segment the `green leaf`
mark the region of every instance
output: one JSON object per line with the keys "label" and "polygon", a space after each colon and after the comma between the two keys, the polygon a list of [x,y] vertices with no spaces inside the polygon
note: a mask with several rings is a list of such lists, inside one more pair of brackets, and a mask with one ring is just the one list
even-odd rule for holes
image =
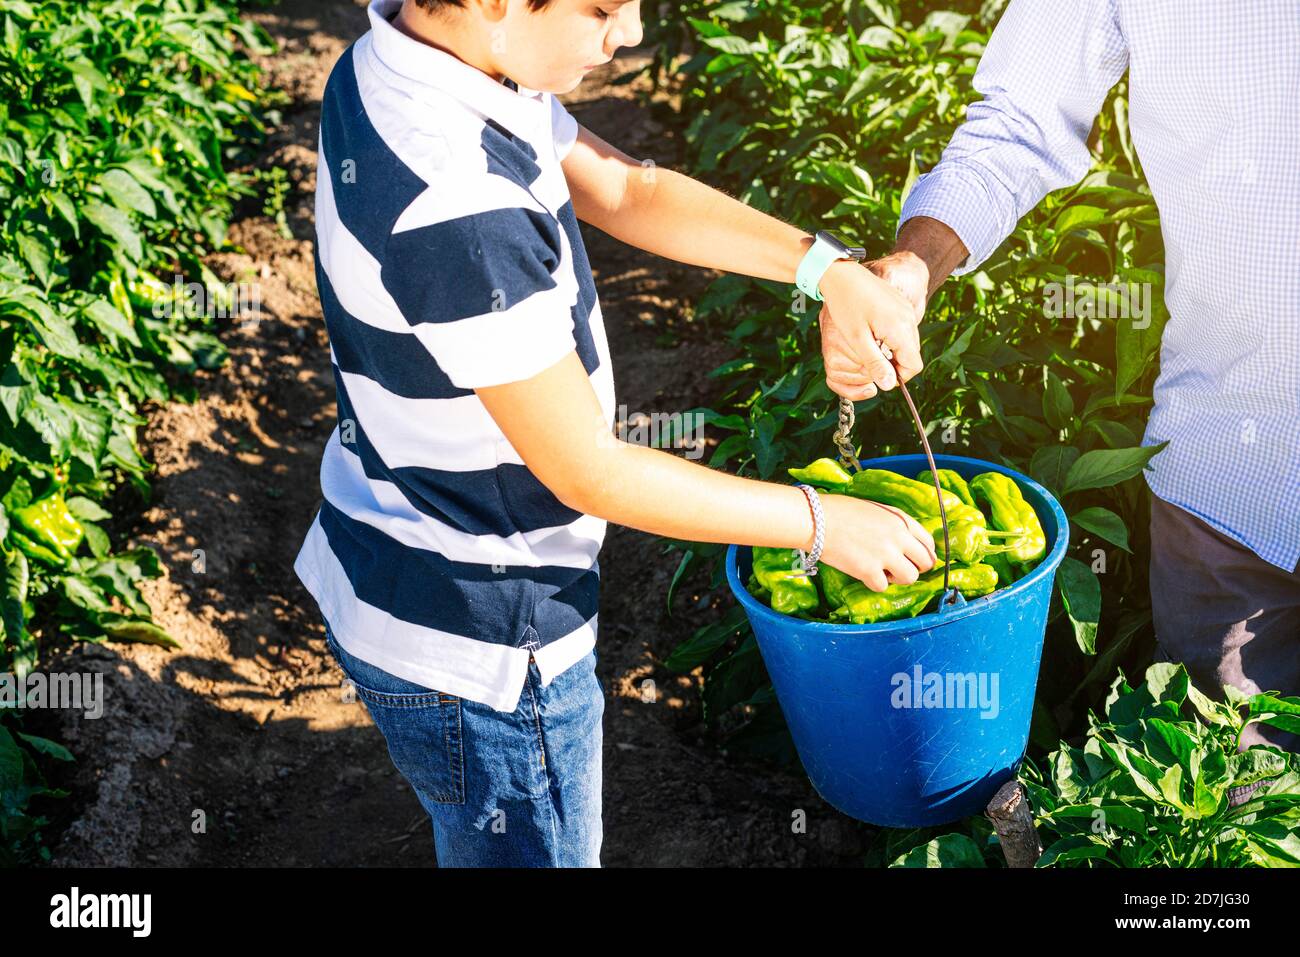
{"label": "green leaf", "polygon": [[1249,824],[1237,825],[1247,837],[1252,848],[1263,866],[1276,867],[1300,867],[1300,835],[1295,828],[1273,820],[1267,820]]}
{"label": "green leaf", "polygon": [[1227,756],[1230,785],[1235,787],[1251,784],[1258,781],[1277,777],[1287,770],[1286,758],[1273,751],[1265,748],[1251,747],[1242,752]]}
{"label": "green leaf", "polygon": [[1114,450],[1107,449],[1090,451],[1084,454],[1071,466],[1067,475],[1064,490],[1066,494],[1092,489],[1114,486],[1141,473],[1149,460],[1166,446],[1167,442],[1158,445]]}
{"label": "green leaf", "polygon": [[105,558],[111,551],[111,543],[108,536],[100,526],[91,521],[82,520],[81,524],[85,535],[85,540],[95,558]]}
{"label": "green leaf", "polygon": [[109,85],[103,74],[91,63],[85,60],[68,60],[61,63],[73,76],[73,83],[87,110],[92,109],[95,90],[104,91],[109,90]]}
{"label": "green leaf", "polygon": [[748,54],[756,46],[748,40],[734,35],[721,35],[709,37],[700,37],[701,42],[705,45],[723,52],[740,55]]}
{"label": "green leaf", "polygon": [[679,583],[699,555],[694,549],[687,549],[682,556],[667,589],[666,604],[668,613],[672,616],[672,598]]}
{"label": "green leaf", "polygon": [[111,340],[124,340],[137,348],[141,347],[141,342],[133,323],[119,312],[107,299],[96,299],[84,309],[84,313],[96,326],[99,330]]}
{"label": "green leaf", "polygon": [[1146,723],[1146,731],[1143,737],[1144,747],[1151,756],[1166,764],[1179,764],[1190,774],[1192,770],[1191,758],[1198,745],[1197,739],[1177,725],[1160,718],[1151,718]]}
{"label": "green leaf", "polygon": [[1300,697],[1281,697],[1271,694],[1259,694],[1251,697],[1250,702],[1248,719],[1272,726],[1293,734],[1300,734]]}
{"label": "green leaf", "polygon": [[1068,556],[1062,560],[1057,577],[1063,602],[1074,629],[1076,642],[1085,655],[1096,654],[1096,639],[1101,609],[1101,587],[1096,575],[1082,562]]}
{"label": "green leaf", "polygon": [[1037,448],[1032,457],[1029,468],[1030,476],[1057,495],[1063,495],[1068,472],[1080,455],[1080,450],[1071,446],[1054,445]]}
{"label": "green leaf", "polygon": [[704,712],[706,721],[713,722],[735,705],[749,698],[767,680],[764,665],[754,636],[751,632],[741,643],[735,652],[720,662],[710,671],[706,680],[704,696]]}
{"label": "green leaf", "polygon": [[20,791],[24,780],[24,768],[21,751],[8,729],[0,724],[0,796],[8,797],[9,793]]}
{"label": "green leaf", "polygon": [[1176,712],[1186,698],[1186,693],[1190,683],[1185,666],[1175,662],[1156,662],[1149,666],[1144,675],[1144,686],[1154,702],[1167,702],[1173,704],[1173,711]]}
{"label": "green leaf", "polygon": [[1148,824],[1141,811],[1125,804],[1114,802],[1105,802],[1100,799],[1095,799],[1089,803],[1065,805],[1057,808],[1050,814],[1055,819],[1072,819],[1085,818],[1107,828],[1116,828],[1141,833],[1146,831]]}
{"label": "green leaf", "polygon": [[112,514],[94,501],[84,496],[68,496],[65,502],[71,514],[79,520],[90,521],[101,521],[111,519]]}
{"label": "green leaf", "polygon": [[877,0],[862,0],[863,6],[874,15],[879,22],[886,27],[892,28],[897,25],[897,17],[894,9],[887,3]]}
{"label": "green leaf", "polygon": [[1081,755],[1073,749],[1063,748],[1049,756],[1052,770],[1052,784],[1061,798],[1068,802],[1073,802],[1079,800],[1088,782],[1086,767],[1080,760]]}
{"label": "green leaf", "polygon": [[1108,212],[1104,208],[1083,204],[1067,206],[1052,225],[1059,238],[1076,229],[1100,224],[1106,222],[1108,217]]}
{"label": "green leaf", "polygon": [[39,753],[44,754],[57,760],[70,762],[75,760],[71,752],[63,746],[51,740],[41,737],[18,732],[18,737]]}
{"label": "green leaf", "polygon": [[104,173],[99,179],[99,184],[115,205],[124,210],[138,212],[150,220],[156,216],[157,210],[153,197],[127,172],[120,168],[113,168]]}
{"label": "green leaf", "polygon": [[890,868],[985,868],[986,864],[979,848],[968,836],[958,833],[949,833],[936,838],[924,845],[914,848],[891,863]]}
{"label": "green leaf", "polygon": [[1094,505],[1071,516],[1071,522],[1130,553],[1128,530],[1122,518],[1109,509]]}
{"label": "green leaf", "polygon": [[24,166],[24,150],[20,143],[10,137],[0,137],[0,162],[6,163],[22,173]]}
{"label": "green leaf", "polygon": [[90,612],[111,612],[111,607],[99,589],[92,581],[77,575],[67,575],[59,579],[59,586],[65,598],[74,605]]}
{"label": "green leaf", "polygon": [[735,634],[745,623],[746,618],[743,607],[736,605],[720,621],[709,624],[697,630],[692,637],[677,645],[664,662],[665,668],[678,673],[687,673],[705,662]]}
{"label": "green leaf", "polygon": [[[25,608],[30,582],[30,569],[27,557],[20,549],[0,550],[0,558],[3,562],[3,589],[0,593],[0,623],[3,627],[3,644],[13,648],[21,645],[26,634],[26,615]],[[8,533],[6,518],[6,534]]]}
{"label": "green leaf", "polygon": [[48,287],[51,276],[51,259],[49,246],[39,241],[33,236],[23,233],[19,233],[16,238],[17,247],[41,286]]}
{"label": "green leaf", "polygon": [[1069,427],[1074,414],[1074,402],[1063,382],[1054,374],[1049,371],[1042,404],[1045,419],[1053,429],[1062,430]]}
{"label": "green leaf", "polygon": [[1164,300],[1158,291],[1164,281],[1160,274],[1147,269],[1127,269],[1121,274],[1131,291],[1135,286],[1146,291],[1139,299],[1147,315],[1137,316],[1133,295],[1126,295],[1128,318],[1119,311],[1115,324],[1115,399],[1121,397],[1143,374],[1160,348],[1161,335],[1169,318]]}
{"label": "green leaf", "polygon": [[71,199],[67,194],[60,192],[54,192],[47,195],[49,201],[54,210],[66,221],[73,231],[74,238],[80,239],[80,220],[75,207]]}
{"label": "green leaf", "polygon": [[142,256],[142,241],[140,235],[131,223],[129,217],[121,210],[96,201],[87,201],[83,208],[85,218],[121,247],[131,260],[138,262]]}
{"label": "green leaf", "polygon": [[1073,860],[1104,859],[1110,854],[1109,847],[1098,838],[1081,835],[1072,835],[1063,838],[1049,845],[1034,866],[1041,868]]}

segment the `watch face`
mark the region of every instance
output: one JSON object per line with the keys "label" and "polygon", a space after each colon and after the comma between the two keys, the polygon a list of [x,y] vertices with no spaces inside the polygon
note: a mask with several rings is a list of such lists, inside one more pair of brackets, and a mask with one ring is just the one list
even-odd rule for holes
{"label": "watch face", "polygon": [[862,247],[849,247],[830,232],[822,230],[815,234],[818,240],[833,248],[838,258],[845,258],[860,261],[864,260],[866,256],[866,250]]}
{"label": "watch face", "polygon": [[849,247],[830,232],[823,230],[816,234],[818,240],[832,247],[840,258],[850,258]]}

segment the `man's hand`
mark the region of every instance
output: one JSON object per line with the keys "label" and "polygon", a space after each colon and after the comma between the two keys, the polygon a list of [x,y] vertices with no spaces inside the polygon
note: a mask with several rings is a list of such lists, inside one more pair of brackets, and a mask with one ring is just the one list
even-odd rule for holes
{"label": "man's hand", "polygon": [[898,290],[913,307],[917,325],[923,319],[928,299],[930,279],[930,271],[925,261],[909,250],[901,250],[865,264],[871,272]]}
{"label": "man's hand", "polygon": [[[841,259],[828,268],[819,285],[824,297],[824,305],[819,317],[827,386],[836,394],[854,401],[874,397],[878,388],[893,389],[899,375],[905,383],[922,369],[915,307],[902,293],[858,263]],[[882,353],[881,344],[887,346],[893,357],[893,363]]]}

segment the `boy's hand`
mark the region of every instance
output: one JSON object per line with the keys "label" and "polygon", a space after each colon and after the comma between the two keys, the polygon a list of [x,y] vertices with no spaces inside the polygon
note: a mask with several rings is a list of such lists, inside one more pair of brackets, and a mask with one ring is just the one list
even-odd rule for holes
{"label": "boy's hand", "polygon": [[[917,309],[898,290],[857,262],[845,260],[834,263],[825,273],[820,284],[825,301],[820,316],[822,346],[828,386],[834,393],[854,401],[869,398],[876,394],[877,388],[892,389],[897,383],[894,364],[905,383],[921,370]],[[892,363],[883,353],[878,342],[888,346],[894,358]]]}
{"label": "boy's hand", "polygon": [[823,494],[821,500],[827,526],[821,558],[832,566],[860,580],[874,591],[882,591],[890,584],[912,584],[923,573],[932,569],[937,561],[933,537],[914,519],[895,507],[842,495]]}

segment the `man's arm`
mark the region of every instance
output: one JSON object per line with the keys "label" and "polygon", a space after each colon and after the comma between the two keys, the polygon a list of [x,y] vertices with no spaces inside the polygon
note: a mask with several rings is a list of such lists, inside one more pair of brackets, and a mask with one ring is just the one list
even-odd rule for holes
{"label": "man's arm", "polygon": [[936,168],[918,179],[904,203],[894,253],[870,266],[923,309],[925,299],[951,274],[964,274],[980,266],[1013,231],[1018,221],[1050,191],[1078,183],[1092,164],[1086,141],[1107,94],[1128,67],[1128,52],[1114,0],[1012,0],[992,35],[972,83],[984,99],[972,104]]}

